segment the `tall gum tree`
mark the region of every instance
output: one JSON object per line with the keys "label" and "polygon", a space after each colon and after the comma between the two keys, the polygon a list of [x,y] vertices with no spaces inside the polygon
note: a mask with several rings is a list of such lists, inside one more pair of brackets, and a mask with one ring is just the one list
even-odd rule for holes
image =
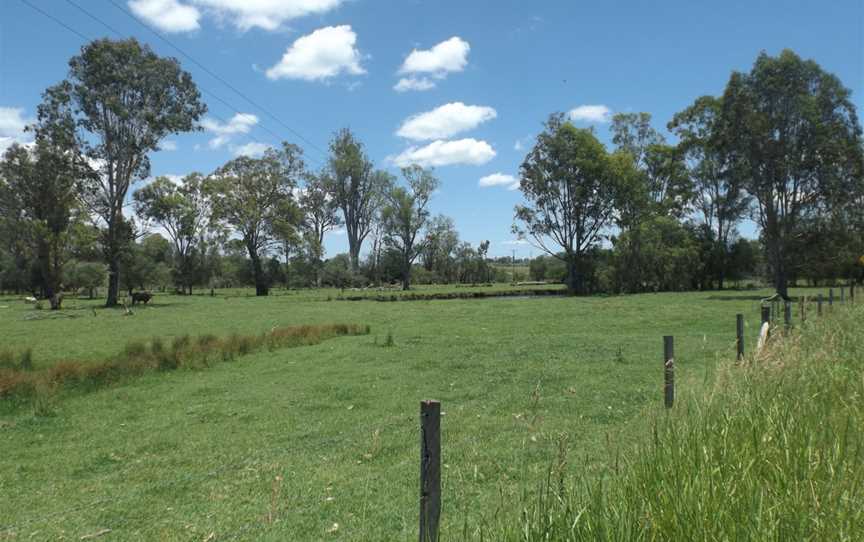
{"label": "tall gum tree", "polygon": [[194,172],[185,176],[179,185],[166,177],[159,177],[151,183],[135,192],[134,197],[137,213],[143,219],[157,224],[167,233],[173,245],[175,283],[191,295],[193,284],[196,278],[195,251],[200,250],[210,216],[210,201],[204,191],[204,175]]}
{"label": "tall gum tree", "polygon": [[80,53],[69,61],[70,98],[78,113],[78,124],[90,134],[85,154],[98,172],[86,195],[91,210],[106,224],[102,242],[109,273],[109,279],[106,306],[116,306],[118,301],[120,264],[123,253],[129,241],[130,226],[124,216],[127,193],[133,184],[147,177],[150,171],[149,153],[158,149],[159,144],[167,135],[193,130],[206,109],[190,74],[182,70],[177,59],[159,57],[148,47],[131,38],[123,40],[100,39],[85,45]]}
{"label": "tall gum tree", "polygon": [[777,293],[787,299],[790,269],[794,264],[794,246],[802,220],[817,213],[831,212],[830,206],[848,204],[849,199],[837,197],[845,192],[858,193],[862,181],[861,128],[850,92],[837,77],[824,71],[815,61],[803,59],[790,50],[785,50],[775,57],[761,53],[749,73],[732,72],[722,98],[722,129],[736,174],[742,175],[745,188],[756,201],[754,217],[760,226]]}
{"label": "tall gum tree", "polygon": [[439,185],[439,181],[430,170],[415,165],[401,169],[406,186],[395,185],[386,191],[385,204],[382,210],[382,221],[385,245],[399,253],[402,276],[402,290],[410,290],[411,265],[424,249],[424,237],[420,235],[429,220],[428,204],[433,193]]}
{"label": "tall gum tree", "polygon": [[720,128],[722,100],[711,96],[701,96],[690,106],[675,115],[667,127],[679,137],[678,148],[685,161],[693,185],[695,206],[702,215],[703,225],[710,231],[713,244],[714,269],[719,288],[723,290],[731,245],[737,232],[737,225],[746,215],[752,200],[744,190],[741,175],[736,175],[732,167],[732,158]]}
{"label": "tall gum tree", "polygon": [[15,144],[8,150],[0,167],[8,183],[8,196],[18,203],[12,207],[19,210],[18,221],[33,245],[37,263],[36,277],[42,296],[49,301],[52,310],[61,309],[63,270],[69,251],[70,229],[80,204],[78,196],[82,181],[87,177],[89,170],[81,154],[81,142],[77,134],[68,92],[69,83],[62,83],[45,91],[42,102],[38,107],[36,124],[27,128],[35,133],[35,141],[30,148]]}
{"label": "tall gum tree", "polygon": [[336,133],[330,145],[329,173],[327,177],[327,188],[336,204],[342,212],[342,217],[349,244],[349,254],[352,270],[356,272],[359,267],[359,256],[363,242],[372,230],[374,222],[382,205],[384,190],[391,180],[391,176],[383,171],[375,170],[372,163],[368,158],[362,144],[349,129],[343,129]]}
{"label": "tall gum tree", "polygon": [[284,228],[285,217],[300,215],[290,210],[294,205],[293,194],[298,182],[305,174],[305,168],[300,147],[285,142],[280,150],[269,149],[261,158],[241,156],[230,161],[215,171],[207,180],[207,193],[211,196],[213,222],[224,226],[238,234],[250,258],[257,296],[269,295],[269,281],[262,262],[266,252],[279,237],[279,228]]}
{"label": "tall gum tree", "polygon": [[623,190],[622,179],[634,178],[625,169],[633,167],[630,155],[609,155],[603,145],[590,130],[577,128],[559,113],[551,115],[520,168],[520,189],[526,203],[516,206],[513,231],[550,255],[563,260],[567,268],[567,288],[570,293],[585,294],[584,257],[587,251],[601,240],[605,230],[613,224],[618,203]]}

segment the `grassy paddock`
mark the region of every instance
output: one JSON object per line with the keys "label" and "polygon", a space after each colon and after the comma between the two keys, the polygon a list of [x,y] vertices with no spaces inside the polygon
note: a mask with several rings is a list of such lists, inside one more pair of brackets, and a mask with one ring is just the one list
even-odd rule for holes
{"label": "grassy paddock", "polygon": [[362,322],[372,327],[370,336],[347,336],[289,351],[263,348],[243,357],[243,363],[218,363],[203,371],[153,371],[34,409],[0,414],[0,539],[75,539],[107,529],[116,540],[412,540],[417,536],[418,402],[431,397],[442,401],[444,532],[447,539],[464,539],[498,531],[534,497],[553,464],[565,479],[595,480],[609,471],[609,458],[622,456],[646,436],[646,417],[662,408],[662,335],[675,334],[678,392],[697,393],[713,383],[718,360],[734,355],[735,313],[745,313],[748,350],[756,342],[761,292],[717,292],[580,298],[550,297],[379,303],[372,301],[326,303],[319,292],[300,292],[266,298],[247,296],[156,296],[149,306],[135,308],[133,317],[78,299],[58,317],[11,300],[0,301],[0,331],[6,347],[18,353],[30,348],[35,372],[69,359],[98,362],[122,355],[126,346],[160,337],[166,346],[185,336],[257,336],[275,327],[326,324],[333,321]]}
{"label": "grassy paddock", "polygon": [[606,475],[596,480],[580,478],[567,487],[554,468],[536,496],[526,498],[521,518],[486,537],[497,540],[860,540],[864,532],[864,363],[864,305],[850,310],[840,309],[824,319],[812,320],[791,335],[774,339],[759,358],[750,357],[745,364],[724,363],[717,380],[705,392],[689,393],[680,408],[654,416],[650,432],[621,465],[609,465]]}

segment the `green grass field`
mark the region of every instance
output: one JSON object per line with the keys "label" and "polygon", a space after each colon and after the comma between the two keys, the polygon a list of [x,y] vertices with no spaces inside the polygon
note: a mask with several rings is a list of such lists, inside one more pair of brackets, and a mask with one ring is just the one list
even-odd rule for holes
{"label": "green grass field", "polygon": [[0,540],[75,539],[99,533],[112,540],[416,540],[418,505],[418,412],[420,399],[442,400],[443,482],[442,534],[447,541],[472,538],[514,519],[565,448],[567,477],[591,479],[614,468],[618,458],[649,436],[645,420],[662,407],[662,335],[675,335],[679,393],[700,393],[713,384],[718,360],[734,355],[735,313],[746,314],[748,350],[755,344],[762,290],[579,298],[490,299],[398,302],[338,301],[340,291],[292,292],[259,299],[238,291],[213,297],[160,295],[130,316],[86,300],[69,300],[61,313],[39,311],[17,299],[0,298],[0,335],[7,350],[32,349],[36,371],[64,360],[100,362],[119,354],[129,341],[192,335],[258,334],[277,326],[339,323],[371,325],[371,335],[328,339],[318,345],[258,352],[207,368],[154,372],[95,390],[65,390],[34,407],[7,408],[0,418]]}

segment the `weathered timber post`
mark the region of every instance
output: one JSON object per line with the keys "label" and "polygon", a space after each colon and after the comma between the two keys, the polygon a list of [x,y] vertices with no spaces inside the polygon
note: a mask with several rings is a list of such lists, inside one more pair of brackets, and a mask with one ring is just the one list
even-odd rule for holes
{"label": "weathered timber post", "polygon": [[820,293],[817,298],[817,314],[818,316],[822,316],[823,310],[823,295]]}
{"label": "weathered timber post", "polygon": [[786,301],[784,307],[784,318],[785,330],[788,334],[792,327],[792,305],[790,301]]}
{"label": "weathered timber post", "polygon": [[843,304],[845,303],[845,287],[841,286],[840,289],[840,303]]}
{"label": "weathered timber post", "polygon": [[736,314],[736,325],[737,347],[737,360],[739,361],[743,360],[745,355],[744,334],[744,318],[743,314]]}
{"label": "weathered timber post", "polygon": [[440,515],[441,501],[440,470],[440,402],[432,400],[421,401],[420,414],[421,429],[420,480],[420,499],[419,542],[437,542]]}
{"label": "weathered timber post", "polygon": [[829,288],[829,293],[828,304],[829,308],[833,308],[834,295],[834,291],[832,287],[830,290]]}
{"label": "weathered timber post", "polygon": [[674,374],[674,338],[671,336],[664,336],[664,400],[666,408],[672,408],[674,404],[675,393]]}

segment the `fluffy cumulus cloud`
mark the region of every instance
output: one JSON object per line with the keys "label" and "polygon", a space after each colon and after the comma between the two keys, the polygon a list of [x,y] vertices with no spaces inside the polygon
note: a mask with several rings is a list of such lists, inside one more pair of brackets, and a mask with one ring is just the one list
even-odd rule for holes
{"label": "fluffy cumulus cloud", "polygon": [[205,118],[201,123],[202,127],[207,131],[216,134],[214,138],[210,140],[209,144],[211,148],[219,148],[231,140],[234,135],[248,133],[258,122],[258,116],[248,113],[237,113],[225,123],[220,122],[211,118]]}
{"label": "fluffy cumulus cloud", "polygon": [[592,123],[604,123],[609,122],[612,112],[606,105],[581,105],[569,111],[568,115],[571,120],[576,121]]}
{"label": "fluffy cumulus cloud", "polygon": [[258,142],[248,142],[248,143],[233,148],[233,154],[236,156],[259,157],[264,154],[264,152],[271,148],[271,145]]}
{"label": "fluffy cumulus cloud", "polygon": [[227,23],[242,31],[246,31],[257,27],[271,32],[282,27],[287,21],[309,15],[322,14],[339,6],[343,0],[152,0],[128,0],[128,7],[138,16],[164,32],[189,32],[199,29],[201,16],[206,13],[221,23]]}
{"label": "fluffy cumulus cloud", "polygon": [[194,3],[212,12],[222,20],[228,21],[242,31],[257,27],[269,31],[277,30],[287,21],[309,15],[322,14],[339,6],[343,0],[193,0]]}
{"label": "fluffy cumulus cloud", "polygon": [[23,132],[26,126],[31,120],[24,117],[24,111],[22,108],[0,107],[0,153],[4,152],[9,147],[14,143],[18,143],[25,144],[32,140],[31,134]]}
{"label": "fluffy cumulus cloud", "polygon": [[176,0],[130,0],[127,5],[134,14],[160,30],[171,33],[196,31],[200,28],[199,20],[201,16],[200,11],[194,6],[180,3]]}
{"label": "fluffy cumulus cloud", "polygon": [[482,177],[479,181],[478,185],[483,188],[487,187],[504,186],[509,190],[515,190],[519,188],[519,181],[514,176],[498,172]]}
{"label": "fluffy cumulus cloud", "polygon": [[453,102],[438,107],[430,111],[418,114],[406,119],[398,130],[396,135],[413,140],[428,140],[448,138],[456,134],[472,129],[485,122],[496,118],[497,114],[494,108],[484,106],[466,105],[461,102]]}
{"label": "fluffy cumulus cloud", "polygon": [[284,78],[312,81],[331,78],[342,73],[357,75],[366,73],[360,64],[361,55],[356,46],[357,36],[349,25],[323,27],[299,38],[288,48],[280,61],[266,71],[267,77],[274,80]]}
{"label": "fluffy cumulus cloud", "polygon": [[427,50],[419,50],[415,49],[407,56],[399,70],[399,74],[406,75],[394,85],[394,90],[401,92],[412,90],[419,91],[428,90],[435,87],[435,83],[430,77],[443,80],[449,73],[463,71],[468,62],[468,54],[470,50],[469,42],[455,36],[442,42]]}
{"label": "fluffy cumulus cloud", "polygon": [[438,140],[421,147],[412,146],[396,156],[389,158],[395,166],[404,167],[414,164],[426,167],[432,167],[461,164],[470,165],[481,165],[490,161],[496,154],[493,148],[487,142],[469,138],[452,141],[444,141]]}

